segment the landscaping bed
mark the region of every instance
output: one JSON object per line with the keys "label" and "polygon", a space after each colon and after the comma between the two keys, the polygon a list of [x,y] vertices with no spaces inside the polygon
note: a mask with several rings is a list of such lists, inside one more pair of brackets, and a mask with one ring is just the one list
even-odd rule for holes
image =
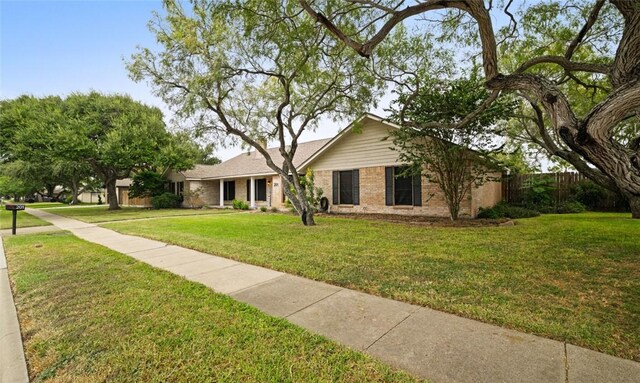
{"label": "landscaping bed", "polygon": [[334,216],[344,218],[368,220],[381,221],[395,223],[401,223],[413,225],[440,227],[483,227],[500,226],[512,220],[507,218],[489,219],[483,219],[461,218],[455,221],[445,217],[434,217],[411,215],[387,214],[358,214],[338,213],[324,214],[320,213],[315,216]]}
{"label": "landscaping bed", "polygon": [[281,214],[245,214],[200,216],[161,220],[114,223],[104,225],[123,233],[143,236],[373,294],[420,305],[503,326],[564,341],[629,359],[640,360],[640,221],[631,219],[629,214],[603,213],[549,215],[519,220],[514,227],[465,227],[455,228],[400,224],[378,220],[352,219],[333,215],[317,216],[318,226],[303,227],[296,216]]}
{"label": "landscaping bed", "polygon": [[284,381],[305,382],[408,382],[414,379],[371,358],[308,332],[281,319],[270,317],[251,307],[170,273],[158,270],[119,253],[81,240],[65,232],[46,235],[27,235],[5,239],[11,281],[14,289],[31,381],[82,382],[276,382]]}

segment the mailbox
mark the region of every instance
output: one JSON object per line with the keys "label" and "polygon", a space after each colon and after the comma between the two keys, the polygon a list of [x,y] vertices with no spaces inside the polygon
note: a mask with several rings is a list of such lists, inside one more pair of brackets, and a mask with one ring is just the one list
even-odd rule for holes
{"label": "mailbox", "polygon": [[25,210],[25,205],[19,205],[11,204],[7,204],[6,206],[6,210],[15,211],[21,210]]}
{"label": "mailbox", "polygon": [[16,234],[17,218],[17,211],[24,210],[25,210],[25,205],[21,204],[7,204],[5,207],[6,210],[12,211],[12,234],[14,235]]}

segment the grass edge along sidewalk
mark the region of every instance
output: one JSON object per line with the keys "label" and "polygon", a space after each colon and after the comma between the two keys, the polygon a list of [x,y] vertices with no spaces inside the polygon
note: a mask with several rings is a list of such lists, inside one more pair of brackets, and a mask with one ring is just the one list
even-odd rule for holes
{"label": "grass edge along sidewalk", "polygon": [[210,290],[206,287],[156,269],[114,251],[81,240],[67,233],[6,238],[8,258],[11,266],[11,278],[16,288],[16,304],[24,322],[25,344],[32,380],[91,381],[256,381],[414,381],[411,377],[362,354],[310,333],[283,320],[270,317],[253,308]]}
{"label": "grass edge along sidewalk", "polygon": [[[34,216],[30,214],[26,211],[18,211],[17,222],[17,228],[21,228],[41,226],[47,226],[51,225],[50,223]],[[12,211],[6,210],[4,205],[0,205],[0,230],[10,229],[12,226]]]}
{"label": "grass edge along sidewalk", "polygon": [[519,221],[515,227],[499,228],[436,228],[327,217],[319,218],[317,227],[303,228],[294,217],[268,214],[190,217],[170,220],[106,224],[102,226],[124,233],[141,236],[296,275],[397,300],[429,307],[489,323],[563,341],[636,361],[640,360],[640,293],[640,225],[623,214],[588,213],[575,215],[552,215]]}

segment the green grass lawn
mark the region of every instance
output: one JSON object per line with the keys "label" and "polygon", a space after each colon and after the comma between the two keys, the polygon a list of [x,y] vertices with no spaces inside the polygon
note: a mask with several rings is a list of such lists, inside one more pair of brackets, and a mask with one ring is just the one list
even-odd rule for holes
{"label": "green grass lawn", "polygon": [[602,213],[586,213],[573,215],[549,215],[519,221],[512,227],[460,228],[440,228],[331,217],[318,217],[316,227],[302,227],[297,217],[282,214],[218,215],[126,223],[113,223],[105,226],[129,234],[140,235],[370,293],[437,309],[523,331],[561,340],[626,358],[640,361],[640,220],[631,220],[628,214]]}
{"label": "green grass lawn", "polygon": [[16,303],[20,319],[31,381],[82,382],[325,382],[401,382],[414,381],[411,377],[362,354],[310,333],[281,319],[270,317],[251,307],[214,292],[204,286],[156,269],[100,246],[83,241],[66,232],[44,235],[29,235],[5,239],[11,279],[15,287]]}
{"label": "green grass lawn", "polygon": [[60,215],[90,223],[97,223],[123,220],[151,218],[192,215],[205,215],[222,214],[238,212],[230,209],[164,209],[156,210],[148,208],[128,207],[123,207],[119,210],[109,211],[107,206],[97,206],[95,207],[79,208],[69,209],[65,208],[57,209],[48,209],[47,212]]}
{"label": "green grass lawn", "polygon": [[[20,228],[38,226],[46,226],[51,224],[31,215],[24,211],[18,211],[17,220],[17,227]],[[12,212],[5,210],[5,206],[0,206],[0,225],[0,229],[10,229],[12,226]]]}
{"label": "green grass lawn", "polygon": [[36,202],[32,203],[20,203],[23,204],[28,208],[33,208],[37,209],[44,208],[58,208],[69,207],[70,205],[60,202]]}

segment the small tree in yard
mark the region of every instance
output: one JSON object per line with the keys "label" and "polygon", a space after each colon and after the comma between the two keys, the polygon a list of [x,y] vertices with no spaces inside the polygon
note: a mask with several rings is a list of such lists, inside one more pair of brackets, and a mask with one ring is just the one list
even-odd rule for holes
{"label": "small tree in yard", "polygon": [[[361,112],[373,99],[372,89],[377,89],[376,81],[367,69],[368,63],[357,59],[357,55],[330,38],[328,32],[316,26],[314,20],[307,16],[297,1],[224,1],[190,0],[191,10],[185,12],[180,1],[165,0],[166,15],[153,20],[150,27],[162,48],[158,53],[143,48],[128,65],[133,80],[149,80],[157,94],[176,111],[177,116],[194,123],[193,130],[208,135],[222,143],[242,141],[263,156],[268,166],[282,178],[286,195],[306,225],[314,225],[313,213],[294,163],[299,138],[307,130],[315,130],[321,117],[350,117]],[[265,139],[277,141],[283,161],[277,164],[260,142]]]}
{"label": "small tree in yard", "polygon": [[496,170],[488,154],[497,149],[495,133],[489,127],[509,115],[514,103],[505,99],[495,103],[468,124],[455,128],[447,127],[463,118],[477,107],[487,92],[480,84],[478,80],[473,78],[448,81],[434,81],[419,94],[400,94],[394,105],[402,107],[392,111],[395,119],[412,121],[412,126],[404,125],[392,134],[395,149],[399,151],[399,161],[409,164],[403,175],[414,175],[421,174],[440,187],[444,195],[452,220],[457,220],[460,212],[460,205],[472,188],[494,179],[490,173]]}

